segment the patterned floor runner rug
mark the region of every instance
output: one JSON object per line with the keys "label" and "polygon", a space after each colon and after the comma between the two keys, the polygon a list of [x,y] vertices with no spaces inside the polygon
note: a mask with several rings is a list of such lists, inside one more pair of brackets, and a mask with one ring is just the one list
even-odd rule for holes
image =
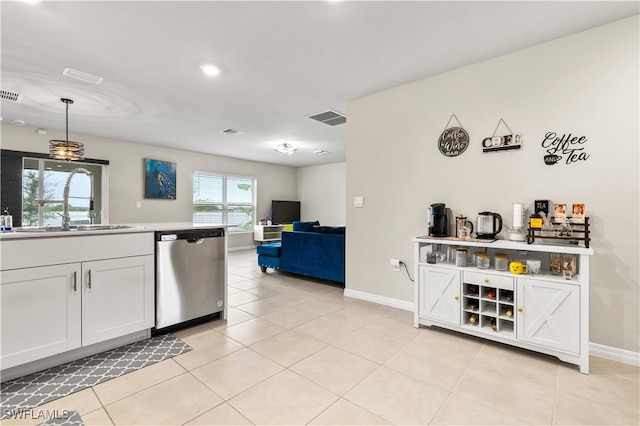
{"label": "patterned floor runner rug", "polygon": [[75,361],[2,383],[0,393],[0,419],[22,417],[25,412],[46,403],[167,359],[191,351],[190,347],[172,334],[157,336]]}

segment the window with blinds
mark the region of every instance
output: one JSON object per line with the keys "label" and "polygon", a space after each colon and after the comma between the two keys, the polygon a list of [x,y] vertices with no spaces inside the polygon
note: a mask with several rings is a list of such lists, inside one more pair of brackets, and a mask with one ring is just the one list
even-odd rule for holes
{"label": "window with blinds", "polygon": [[228,228],[229,232],[252,231],[255,221],[256,199],[256,186],[257,182],[256,178],[228,175],[203,171],[193,171],[193,223],[212,223],[233,225]]}

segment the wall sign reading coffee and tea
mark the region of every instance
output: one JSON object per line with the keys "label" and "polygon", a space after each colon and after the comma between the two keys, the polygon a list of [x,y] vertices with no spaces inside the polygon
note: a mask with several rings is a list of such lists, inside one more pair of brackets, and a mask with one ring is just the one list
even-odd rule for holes
{"label": "wall sign reading coffee and tea", "polygon": [[585,145],[588,140],[586,136],[573,136],[571,133],[560,136],[555,132],[547,132],[540,146],[546,149],[547,155],[544,156],[544,162],[548,165],[553,165],[564,159],[567,165],[587,160],[591,156],[585,152]]}

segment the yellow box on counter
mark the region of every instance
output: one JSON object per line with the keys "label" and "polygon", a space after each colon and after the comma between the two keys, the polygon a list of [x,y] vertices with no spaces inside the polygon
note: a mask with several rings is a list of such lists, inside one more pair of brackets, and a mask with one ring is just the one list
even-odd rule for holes
{"label": "yellow box on counter", "polygon": [[535,229],[541,229],[543,224],[543,219],[540,217],[530,217],[530,228]]}

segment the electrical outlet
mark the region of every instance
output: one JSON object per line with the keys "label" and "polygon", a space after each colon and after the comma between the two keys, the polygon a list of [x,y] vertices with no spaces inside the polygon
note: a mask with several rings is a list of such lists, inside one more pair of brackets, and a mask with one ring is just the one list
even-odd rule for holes
{"label": "electrical outlet", "polygon": [[390,259],[390,265],[392,269],[393,272],[399,272],[400,270],[400,260],[398,259],[392,259],[394,258]]}

